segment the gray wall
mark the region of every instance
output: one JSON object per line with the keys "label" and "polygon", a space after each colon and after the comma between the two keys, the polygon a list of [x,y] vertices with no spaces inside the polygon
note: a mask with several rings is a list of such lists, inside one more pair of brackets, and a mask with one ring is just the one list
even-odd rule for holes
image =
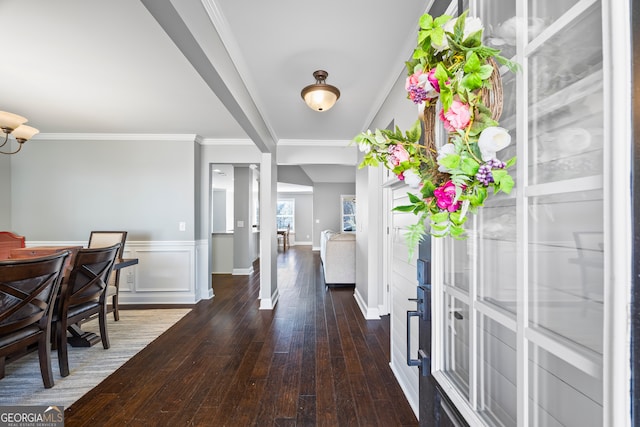
{"label": "gray wall", "polygon": [[341,227],[341,202],[340,195],[355,195],[355,183],[316,183],[314,186],[313,210],[314,214],[313,229],[313,248],[320,248],[320,235],[321,231],[328,229],[336,231],[340,231]]}
{"label": "gray wall", "polygon": [[296,243],[304,242],[311,244],[312,242],[313,230],[313,200],[314,198],[312,193],[278,193],[278,199],[295,199],[295,234],[294,238]]}
{"label": "gray wall", "polygon": [[227,200],[227,190],[223,189],[212,189],[212,196],[211,211],[212,219],[212,233],[223,233],[227,231],[226,219],[227,215],[226,198]]}
{"label": "gray wall", "polygon": [[10,204],[11,196],[11,157],[13,156],[0,154],[0,230],[5,231],[13,231],[20,234],[18,230],[12,230],[11,227],[11,202]]}
{"label": "gray wall", "polygon": [[237,165],[234,169],[234,245],[233,249],[234,255],[234,269],[246,269],[250,267],[253,260],[251,259],[250,240],[252,232],[251,207],[252,185],[252,170],[247,166],[243,167]]}
{"label": "gray wall", "polygon": [[288,165],[278,166],[278,182],[293,184],[312,186],[313,182],[304,171],[300,166]]}
{"label": "gray wall", "polygon": [[[181,241],[194,239],[195,201],[194,141],[46,141],[30,141],[30,146],[12,159],[12,228],[25,235],[28,241],[76,241],[87,240],[92,229],[120,229],[129,231],[128,240],[172,240]],[[186,232],[179,231],[178,224],[186,221]]]}

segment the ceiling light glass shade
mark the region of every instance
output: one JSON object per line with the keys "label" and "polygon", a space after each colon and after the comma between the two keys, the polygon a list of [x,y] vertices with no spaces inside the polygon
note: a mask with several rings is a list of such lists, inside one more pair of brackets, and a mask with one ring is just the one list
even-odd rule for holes
{"label": "ceiling light glass shade", "polygon": [[336,102],[340,96],[340,91],[335,87],[324,82],[328,75],[327,71],[319,70],[313,73],[317,83],[307,86],[302,90],[301,95],[308,106],[315,111],[325,111],[331,108]]}
{"label": "ceiling light glass shade", "polygon": [[27,119],[21,116],[8,112],[0,111],[0,128],[4,130],[8,130],[9,132],[15,129],[27,121]]}
{"label": "ceiling light glass shade", "polygon": [[22,142],[26,141],[30,139],[39,132],[39,130],[30,126],[25,125],[21,125],[13,130],[12,134],[18,141]]}

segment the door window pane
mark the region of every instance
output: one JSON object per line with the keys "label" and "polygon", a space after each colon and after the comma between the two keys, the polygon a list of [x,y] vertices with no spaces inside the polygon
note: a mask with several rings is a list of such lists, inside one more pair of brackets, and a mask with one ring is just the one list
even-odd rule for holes
{"label": "door window pane", "polygon": [[492,425],[516,426],[517,417],[517,392],[516,333],[485,316],[480,316],[478,324],[481,351],[479,367],[481,375],[479,413]]}
{"label": "door window pane", "polygon": [[529,257],[530,269],[529,280],[531,312],[530,322],[533,326],[545,328],[597,352],[602,353],[603,330],[602,326],[603,318],[604,249],[603,242],[603,204],[600,190],[530,198],[529,221],[530,246]]}
{"label": "door window pane", "polygon": [[485,302],[496,305],[515,314],[517,298],[517,258],[518,254],[516,244],[516,209],[514,200],[502,196],[498,196],[478,213],[479,232],[478,247],[478,285],[478,297]]}
{"label": "door window pane", "polygon": [[599,7],[593,5],[588,11],[571,21],[563,31],[559,31],[533,52],[528,61],[531,69],[529,76],[529,156],[529,180],[531,184],[543,183],[602,174],[603,120],[602,51],[601,15]]}
{"label": "door window pane", "polygon": [[529,372],[530,418],[529,422],[531,426],[602,426],[602,379],[588,375],[568,363],[537,346],[531,344],[531,350],[529,354]]}
{"label": "door window pane", "polygon": [[469,332],[469,313],[468,306],[453,297],[447,296],[448,301],[445,332],[445,372],[458,387],[460,392],[468,398],[469,386],[469,344],[468,340]]}
{"label": "door window pane", "polygon": [[445,253],[444,278],[443,280],[445,285],[457,288],[465,292],[469,291],[469,282],[471,279],[470,271],[471,273],[472,260],[470,252],[472,248],[468,241],[464,240],[446,239],[443,245]]}
{"label": "door window pane", "polygon": [[543,29],[551,24],[577,4],[581,0],[535,0],[529,2],[528,11],[529,20],[530,20],[528,27],[528,39],[531,40],[537,36]]}

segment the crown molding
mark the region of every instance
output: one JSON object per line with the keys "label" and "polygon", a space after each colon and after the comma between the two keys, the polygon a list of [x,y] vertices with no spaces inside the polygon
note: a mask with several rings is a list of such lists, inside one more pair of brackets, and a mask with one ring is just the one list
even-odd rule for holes
{"label": "crown molding", "polygon": [[201,145],[213,145],[218,146],[222,145],[249,146],[247,145],[255,146],[252,140],[247,138],[248,139],[220,138],[202,138],[197,142]]}
{"label": "crown molding", "polygon": [[[279,139],[277,146],[299,146],[336,147],[340,147],[347,148],[353,142],[350,140],[312,140],[290,139]],[[356,148],[355,143],[352,148]]]}
{"label": "crown molding", "polygon": [[110,133],[42,133],[35,136],[32,140],[75,140],[118,141],[122,140],[131,141],[184,141],[197,142],[202,138],[195,134],[132,134]]}

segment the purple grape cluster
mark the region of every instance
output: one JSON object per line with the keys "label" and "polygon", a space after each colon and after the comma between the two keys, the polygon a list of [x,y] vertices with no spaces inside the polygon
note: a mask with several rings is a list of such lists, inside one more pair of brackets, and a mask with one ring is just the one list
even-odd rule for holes
{"label": "purple grape cluster", "polygon": [[475,176],[476,180],[486,187],[495,181],[492,174],[492,169],[503,169],[507,166],[505,163],[499,160],[495,159],[491,159],[479,167],[478,171]]}
{"label": "purple grape cluster", "polygon": [[416,104],[419,104],[427,99],[427,93],[423,87],[414,84],[410,84],[408,90],[410,99]]}

